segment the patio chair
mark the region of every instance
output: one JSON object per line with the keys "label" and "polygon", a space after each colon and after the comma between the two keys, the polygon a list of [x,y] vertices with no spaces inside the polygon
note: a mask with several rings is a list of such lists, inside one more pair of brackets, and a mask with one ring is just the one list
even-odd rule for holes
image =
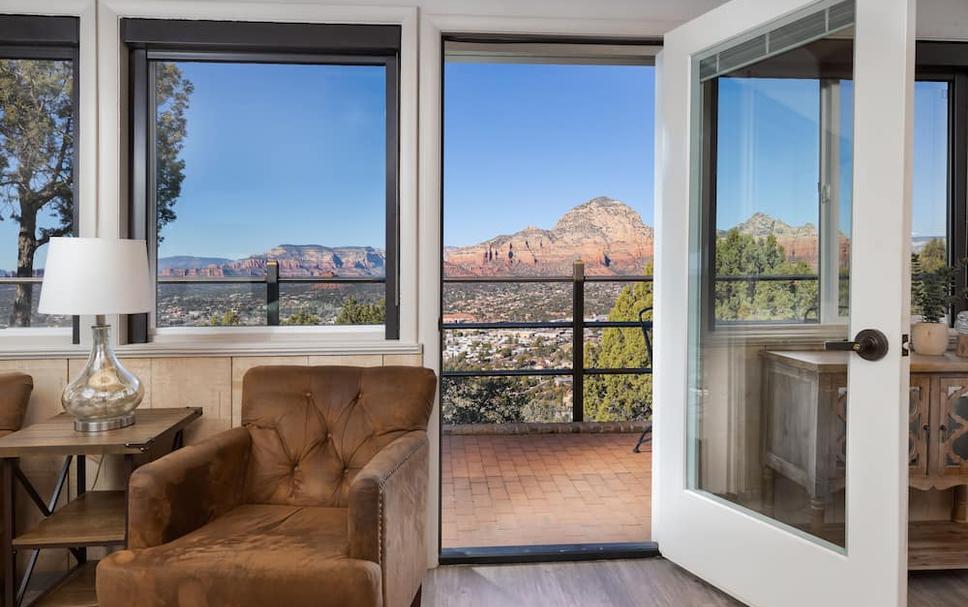
{"label": "patio chair", "polygon": [[[649,368],[653,367],[653,349],[651,335],[654,325],[652,319],[646,320],[645,315],[652,312],[652,306],[641,309],[638,315],[640,327],[642,331],[646,347]],[[641,446],[645,443],[650,442],[652,438],[652,423],[650,422],[641,434],[633,450],[636,453],[640,453]]]}

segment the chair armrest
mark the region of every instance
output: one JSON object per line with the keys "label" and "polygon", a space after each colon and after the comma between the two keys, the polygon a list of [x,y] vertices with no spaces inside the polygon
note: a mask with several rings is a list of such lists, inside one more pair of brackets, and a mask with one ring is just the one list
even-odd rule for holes
{"label": "chair armrest", "polygon": [[184,447],[135,470],[130,478],[128,504],[128,548],[145,548],[169,542],[200,527],[241,503],[246,468],[252,443],[249,432],[246,428],[233,428],[194,445]]}
{"label": "chair armrest", "polygon": [[384,593],[384,606],[409,605],[421,582],[427,567],[426,531],[427,499],[429,480],[429,442],[425,431],[419,430],[406,433],[387,445],[364,466],[354,479],[350,487],[348,516],[350,552],[351,557],[375,562],[381,565]]}

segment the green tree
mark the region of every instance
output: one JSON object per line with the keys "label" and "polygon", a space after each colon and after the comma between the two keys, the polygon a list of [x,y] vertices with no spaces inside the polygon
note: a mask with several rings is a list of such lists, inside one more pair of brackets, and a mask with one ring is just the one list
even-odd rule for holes
{"label": "green tree", "polygon": [[[584,404],[585,420],[590,421],[622,421],[651,419],[652,395],[652,376],[640,374],[628,375],[591,375],[585,377]],[[640,328],[604,328],[599,342],[585,342],[584,362],[586,368],[625,368],[652,367],[652,362],[648,356],[644,335]],[[653,294],[652,283],[639,282],[623,287],[608,314],[608,321],[639,321],[639,312],[653,306]],[[653,268],[651,264],[645,268],[645,274],[652,275]],[[644,319],[651,320],[651,313],[645,313]]]}
{"label": "green tree", "polygon": [[217,314],[212,314],[209,322],[210,326],[237,326],[241,324],[241,320],[236,310],[228,310],[220,316]]}
{"label": "green tree", "polygon": [[320,317],[307,308],[303,308],[282,320],[282,325],[307,326],[319,325],[321,321]]}
{"label": "green tree", "polygon": [[764,238],[741,233],[734,227],[716,241],[716,274],[718,278],[732,276],[751,276],[751,280],[735,281],[717,281],[715,287],[715,315],[717,320],[765,321],[776,320],[802,320],[818,317],[818,294],[817,281],[778,281],[756,280],[759,276],[794,275],[816,275],[815,269],[805,262],[787,260],[784,249],[772,234]]}
{"label": "green tree", "polygon": [[[36,252],[53,237],[68,235],[73,232],[74,200],[73,196],[74,144],[73,66],[69,61],[43,60],[0,59],[0,220],[13,220],[19,225],[16,276],[33,277]],[[185,113],[192,87],[174,64],[161,64],[158,80],[159,117],[157,127],[158,230],[176,217],[172,208],[179,195],[184,173],[184,161],[179,158],[186,130]],[[30,284],[17,285],[10,321],[11,326],[30,326],[33,292]]]}
{"label": "green tree", "polygon": [[187,123],[186,112],[195,86],[184,77],[179,67],[174,63],[160,62],[157,67],[157,78],[156,93],[157,97],[156,148],[156,222],[158,243],[163,241],[162,229],[177,217],[174,207],[180,195],[184,176],[185,162],[181,155],[187,133]]}
{"label": "green tree", "polygon": [[943,239],[935,238],[926,243],[917,256],[921,272],[933,273],[947,264],[947,251],[945,243]]}
{"label": "green tree", "polygon": [[345,300],[337,314],[335,324],[342,325],[356,325],[379,324],[385,322],[385,304],[384,300],[370,303],[365,302],[361,302],[352,297]]}

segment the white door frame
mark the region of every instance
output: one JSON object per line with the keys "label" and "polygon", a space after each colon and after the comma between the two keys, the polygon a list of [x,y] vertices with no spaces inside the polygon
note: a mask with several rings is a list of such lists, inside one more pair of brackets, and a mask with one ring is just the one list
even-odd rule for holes
{"label": "white door frame", "polygon": [[[654,368],[655,433],[653,463],[653,533],[663,555],[750,605],[794,607],[812,605],[902,605],[906,598],[907,442],[906,411],[909,363],[900,353],[901,336],[909,327],[909,294],[910,216],[915,0],[856,0],[854,182],[850,335],[865,327],[878,328],[888,336],[891,349],[886,358],[873,364],[852,356],[849,368],[851,421],[848,428],[847,550],[845,555],[764,521],[715,497],[687,489],[688,289],[696,258],[690,258],[690,184],[691,57],[703,50],[810,4],[804,0],[734,0],[668,33],[659,62],[656,138],[656,241],[655,286],[656,358]],[[885,238],[857,237],[861,229]]]}
{"label": "white door frame", "polygon": [[[660,38],[673,24],[663,21],[533,18],[423,14],[420,19],[419,154],[418,200],[419,214],[418,236],[419,294],[418,341],[423,344],[424,364],[439,374],[440,354],[438,328],[440,309],[440,258],[442,242],[441,208],[442,166],[442,47],[444,36],[458,34],[480,34],[485,35],[516,34],[538,36],[571,36],[591,38],[624,38],[637,39]],[[429,561],[431,568],[438,566],[440,510],[440,454],[439,397],[438,393],[428,428],[431,443],[430,492],[427,518]]]}

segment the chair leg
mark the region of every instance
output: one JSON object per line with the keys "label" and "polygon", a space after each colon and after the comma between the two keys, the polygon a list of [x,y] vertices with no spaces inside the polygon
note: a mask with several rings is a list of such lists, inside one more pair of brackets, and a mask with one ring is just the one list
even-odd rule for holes
{"label": "chair leg", "polygon": [[416,594],[411,604],[411,607],[421,607],[422,584],[417,590]]}

